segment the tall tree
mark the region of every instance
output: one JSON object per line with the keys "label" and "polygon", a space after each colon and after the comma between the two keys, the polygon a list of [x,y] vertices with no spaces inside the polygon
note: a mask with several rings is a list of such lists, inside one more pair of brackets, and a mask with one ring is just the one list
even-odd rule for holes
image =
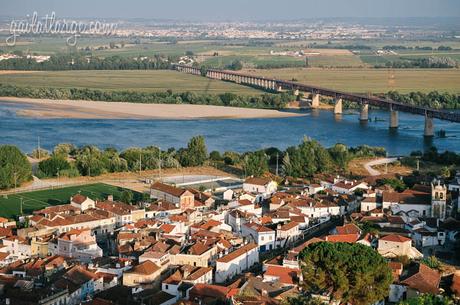
{"label": "tall tree", "polygon": [[343,144],[338,143],[329,149],[329,151],[330,155],[333,161],[342,169],[346,169],[349,161],[350,159],[350,154],[349,154],[347,146]]}
{"label": "tall tree", "polygon": [[391,271],[385,259],[373,249],[367,246],[359,244],[319,242],[311,245],[304,249],[300,254],[303,277],[304,280],[303,285],[304,290],[314,293],[321,293],[325,291],[330,291],[332,299],[344,303],[351,303],[355,305],[365,305],[374,303],[385,298],[389,292],[389,287],[393,280]]}
{"label": "tall tree", "polygon": [[32,177],[32,167],[27,158],[17,147],[9,145],[0,145],[0,189],[5,189],[14,187],[15,185],[18,186],[25,181],[29,181]]}
{"label": "tall tree", "polygon": [[262,151],[258,151],[250,153],[249,153],[244,157],[243,164],[243,168],[245,172],[246,176],[260,176],[267,172],[268,170],[268,157],[265,153],[265,152],[261,150]]}
{"label": "tall tree", "polygon": [[60,172],[58,171],[67,170],[71,168],[71,167],[68,161],[64,158],[60,156],[57,156],[53,155],[52,157],[47,159],[40,162],[39,163],[39,168],[42,173],[47,177],[55,177]]}
{"label": "tall tree", "polygon": [[199,166],[203,165],[208,158],[207,148],[205,142],[204,136],[196,136],[191,138],[188,144],[183,160],[182,165],[187,166]]}
{"label": "tall tree", "polygon": [[120,200],[125,203],[130,204],[132,203],[134,196],[132,191],[128,190],[124,190],[121,194],[120,196]]}

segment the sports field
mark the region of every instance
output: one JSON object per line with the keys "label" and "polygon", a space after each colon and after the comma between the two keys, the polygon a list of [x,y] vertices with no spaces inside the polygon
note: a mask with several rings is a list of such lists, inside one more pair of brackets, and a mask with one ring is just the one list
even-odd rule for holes
{"label": "sports field", "polygon": [[163,92],[170,89],[174,92],[183,92],[187,91],[200,93],[219,94],[228,92],[232,93],[252,95],[257,95],[262,92],[252,88],[231,83],[208,79],[203,77],[197,76],[166,70],[139,70],[103,71],[41,71],[17,73],[0,72],[0,83],[20,86],[37,87],[80,88],[121,91],[122,90],[129,90],[143,92]]}
{"label": "sports field", "polygon": [[[44,190],[5,195],[0,195],[0,217],[14,218],[20,214],[21,197],[23,204],[23,215],[31,214],[33,211],[41,209],[45,207],[69,203],[71,196],[79,193],[89,197],[94,200],[101,200],[106,199],[108,195],[113,195],[115,200],[119,199],[121,194],[124,189],[119,187],[109,185],[101,183],[94,184],[91,184],[79,186],[75,186],[49,190]],[[135,200],[140,198],[141,194],[133,191]]]}

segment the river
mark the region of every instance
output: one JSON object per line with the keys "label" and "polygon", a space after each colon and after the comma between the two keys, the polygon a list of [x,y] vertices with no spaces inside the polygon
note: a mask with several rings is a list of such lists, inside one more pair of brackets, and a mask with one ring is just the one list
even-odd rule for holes
{"label": "river", "polygon": [[[381,110],[371,110],[369,116],[374,121],[363,124],[359,124],[357,111],[348,111],[338,119],[329,111],[305,111],[307,115],[302,117],[249,119],[171,120],[86,119],[53,119],[16,116],[16,109],[27,107],[26,105],[0,102],[0,144],[14,144],[27,153],[37,147],[38,137],[42,147],[49,150],[59,143],[71,143],[78,145],[94,144],[102,148],[111,146],[120,149],[135,146],[159,145],[163,149],[171,147],[179,148],[186,146],[188,139],[195,135],[205,136],[209,151],[214,150],[222,151],[232,150],[241,152],[274,146],[283,149],[289,146],[298,144],[305,135],[315,139],[327,147],[339,142],[350,146],[367,145],[385,147],[390,155],[403,155],[415,150],[423,150],[432,145],[436,146],[440,151],[447,150],[460,152],[460,124],[434,120],[436,130],[445,129],[447,138],[436,137],[429,142],[423,139],[424,117],[400,112],[400,127],[395,133],[388,129],[388,112]],[[379,120],[375,121],[376,116]]]}

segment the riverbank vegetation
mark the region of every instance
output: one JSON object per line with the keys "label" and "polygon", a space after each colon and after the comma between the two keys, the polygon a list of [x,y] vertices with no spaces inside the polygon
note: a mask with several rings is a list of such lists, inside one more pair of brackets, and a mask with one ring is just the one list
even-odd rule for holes
{"label": "riverbank vegetation", "polygon": [[460,109],[460,95],[447,93],[448,92],[441,93],[437,91],[433,91],[428,93],[416,92],[412,92],[408,94],[402,94],[396,91],[389,91],[386,95],[389,99],[396,101],[406,104],[432,108],[439,109]]}
{"label": "riverbank vegetation", "polygon": [[436,69],[445,69],[458,68],[458,62],[450,57],[435,57],[431,56],[429,57],[414,58],[408,57],[401,57],[397,59],[388,61],[384,64],[378,64],[373,67],[377,68],[388,68],[405,69],[409,68]]}
{"label": "riverbank vegetation", "polygon": [[118,102],[146,103],[157,104],[186,104],[209,105],[254,108],[259,108],[280,109],[285,108],[287,104],[296,98],[290,92],[286,92],[279,94],[273,94],[267,93],[256,96],[239,95],[234,93],[211,94],[190,92],[181,92],[177,93],[170,90],[162,92],[113,91],[90,89],[68,88],[40,88],[26,87],[11,85],[4,85],[0,84],[0,96],[13,97],[22,97],[42,99],[67,100],[90,100],[95,101]]}

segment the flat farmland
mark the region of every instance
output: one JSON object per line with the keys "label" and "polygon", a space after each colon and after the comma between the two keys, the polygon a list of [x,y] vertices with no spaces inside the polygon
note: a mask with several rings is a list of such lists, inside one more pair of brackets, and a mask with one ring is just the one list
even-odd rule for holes
{"label": "flat farmland", "polygon": [[40,71],[17,73],[10,73],[6,72],[0,73],[0,83],[20,86],[39,87],[74,88],[83,88],[118,91],[125,90],[129,90],[141,92],[161,92],[169,89],[175,92],[183,92],[187,91],[201,93],[219,94],[229,92],[241,94],[254,95],[260,94],[262,92],[255,89],[227,82],[207,79],[203,77],[165,70],[134,70],[112,71],[99,71]]}
{"label": "flat farmland", "polygon": [[299,82],[321,86],[334,89],[358,93],[368,93],[366,92],[381,93],[392,90],[396,90],[402,93],[407,93],[413,91],[429,92],[436,90],[440,92],[460,93],[460,69],[395,69],[391,70],[385,69],[340,69],[292,68],[294,69],[246,70],[251,74],[260,75],[288,80],[294,79]]}

